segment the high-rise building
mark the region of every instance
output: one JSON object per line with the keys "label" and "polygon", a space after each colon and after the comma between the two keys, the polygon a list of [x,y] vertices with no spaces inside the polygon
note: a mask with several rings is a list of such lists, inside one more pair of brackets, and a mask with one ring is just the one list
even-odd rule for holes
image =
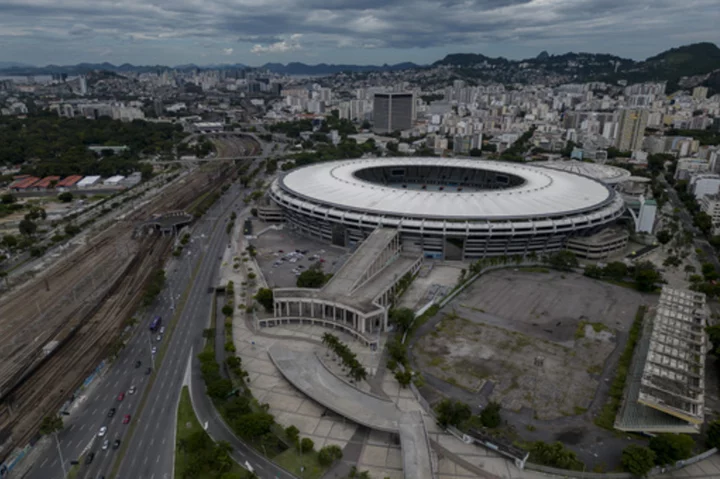
{"label": "high-rise building", "polygon": [[84,97],[87,93],[87,81],[85,77],[84,76],[80,76],[79,81],[79,94]]}
{"label": "high-rise building", "polygon": [[387,133],[400,130],[407,130],[412,128],[415,115],[415,101],[413,93],[376,93],[374,96],[374,109],[373,113],[374,123],[374,130],[379,133]]}
{"label": "high-rise building", "polygon": [[707,87],[698,86],[700,87],[695,87],[693,90],[692,96],[694,100],[698,100],[701,101],[707,99],[708,89]]}
{"label": "high-rise building", "polygon": [[614,146],[621,151],[635,151],[641,149],[644,137],[644,132],[648,122],[648,110],[639,110],[627,109],[620,111],[617,135]]}

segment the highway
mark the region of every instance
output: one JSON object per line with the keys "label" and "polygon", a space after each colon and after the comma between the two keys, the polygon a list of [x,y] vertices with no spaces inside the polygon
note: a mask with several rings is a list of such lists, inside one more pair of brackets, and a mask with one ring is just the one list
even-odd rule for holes
{"label": "highway", "polygon": [[[108,477],[117,451],[100,449],[104,438],[98,438],[97,433],[101,426],[107,426],[108,430],[106,436],[111,442],[118,438],[125,442],[129,425],[122,425],[124,414],[131,414],[131,423],[136,423],[134,436],[121,465],[119,477],[135,478],[172,477],[176,404],[189,352],[189,344],[199,338],[207,323],[211,296],[207,289],[217,276],[218,258],[229,241],[224,226],[234,202],[244,195],[239,186],[233,185],[194,228],[191,242],[184,249],[182,259],[172,259],[165,289],[151,311],[141,317],[135,334],[102,379],[96,381],[82,403],[73,407],[71,416],[65,418],[66,427],[58,435],[66,465],[84,453],[93,452],[97,455],[91,465],[82,465],[78,478]],[[185,307],[172,334],[162,340],[169,344],[147,402],[139,417],[136,413],[149,378],[144,372],[151,363],[148,324],[153,315],[161,315],[166,322],[172,317],[172,309],[188,286],[188,280],[197,266],[197,276],[189,293]],[[42,456],[33,461],[33,466],[26,478],[31,479],[63,478],[56,447],[45,449]],[[113,419],[106,417],[111,406],[118,409]],[[121,403],[116,398],[121,391],[127,394]],[[132,395],[126,393],[133,384],[138,391]],[[134,367],[137,360],[143,362],[140,368]]]}

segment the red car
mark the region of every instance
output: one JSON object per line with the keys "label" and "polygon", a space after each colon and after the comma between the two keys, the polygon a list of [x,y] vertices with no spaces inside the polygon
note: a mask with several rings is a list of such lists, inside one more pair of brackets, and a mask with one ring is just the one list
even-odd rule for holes
{"label": "red car", "polygon": [[118,401],[122,401],[124,399],[125,395],[125,394],[126,393],[122,392],[118,395],[117,399]]}
{"label": "red car", "polygon": [[122,423],[124,424],[128,424],[129,423],[131,419],[131,415],[130,414],[126,414],[123,419]]}

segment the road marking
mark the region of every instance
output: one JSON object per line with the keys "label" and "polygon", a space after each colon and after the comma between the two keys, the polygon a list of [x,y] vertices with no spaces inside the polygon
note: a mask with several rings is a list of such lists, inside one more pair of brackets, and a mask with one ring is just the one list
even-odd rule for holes
{"label": "road marking", "polygon": [[146,465],[148,460],[148,459],[147,455],[144,460],[143,465]]}
{"label": "road marking", "polygon": [[156,463],[159,463],[160,457],[161,456],[157,456],[156,461]]}
{"label": "road marking", "polygon": [[82,424],[80,427],[80,431],[84,430],[85,426],[85,424]]}
{"label": "road marking", "polygon": [[164,445],[166,441],[165,437],[164,439],[163,437],[162,444],[163,445]]}
{"label": "road marking", "polygon": [[45,464],[46,464],[49,459],[47,458],[40,464],[40,468],[43,468]]}
{"label": "road marking", "polygon": [[54,459],[51,465],[51,467],[54,467],[57,462],[57,459]]}
{"label": "road marking", "polygon": [[144,439],[141,439],[138,444],[138,447],[141,447],[143,442],[144,442]]}

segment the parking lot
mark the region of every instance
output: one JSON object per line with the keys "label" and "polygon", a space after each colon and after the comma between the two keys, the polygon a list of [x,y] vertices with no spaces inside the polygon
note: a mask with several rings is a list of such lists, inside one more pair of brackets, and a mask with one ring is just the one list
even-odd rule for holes
{"label": "parking lot", "polygon": [[[325,273],[334,273],[346,261],[350,254],[346,249],[330,245],[326,243],[301,236],[287,230],[271,230],[264,233],[253,241],[257,251],[256,259],[270,287],[296,287],[297,276],[311,267],[319,263]],[[258,231],[262,230],[263,226],[255,225]]]}

